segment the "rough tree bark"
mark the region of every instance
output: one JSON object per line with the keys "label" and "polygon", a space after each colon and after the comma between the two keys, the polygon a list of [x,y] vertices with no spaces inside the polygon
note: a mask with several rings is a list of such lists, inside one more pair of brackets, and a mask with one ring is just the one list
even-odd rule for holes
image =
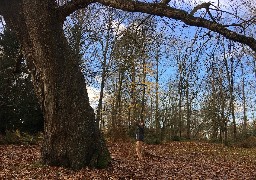
{"label": "rough tree bark", "polygon": [[83,76],[80,69],[78,60],[71,50],[63,33],[63,22],[58,17],[57,5],[51,0],[42,1],[40,0],[7,0],[3,2],[4,9],[2,13],[6,22],[9,27],[16,32],[22,46],[24,54],[28,63],[28,67],[31,72],[36,94],[40,102],[42,110],[44,114],[45,122],[44,142],[42,148],[42,161],[47,164],[68,167],[75,169],[79,169],[87,165],[98,166],[105,166],[110,159],[107,149],[100,134],[99,128],[96,126],[94,112],[90,106],[86,87]]}
{"label": "rough tree bark", "polygon": [[62,25],[66,17],[75,11],[97,2],[107,6],[133,12],[141,12],[170,18],[182,21],[187,24],[193,26],[203,27],[213,31],[219,33],[229,39],[249,46],[252,50],[256,51],[256,40],[250,37],[239,34],[228,29],[224,25],[197,17],[193,16],[188,12],[170,7],[163,3],[147,3],[131,0],[72,0],[68,3],[60,7],[52,0],[0,0],[0,15],[3,15],[8,26],[15,31],[22,46],[23,53],[26,59],[33,78],[33,83],[45,117],[45,138],[42,150],[42,157],[45,163],[52,165],[60,165],[77,169],[81,168],[86,165],[90,165],[97,166],[102,163],[107,164],[109,157],[108,152],[103,142],[98,128],[95,124],[94,110],[90,107],[86,88],[83,77],[78,65],[78,61],[74,54],[70,49],[63,33]]}

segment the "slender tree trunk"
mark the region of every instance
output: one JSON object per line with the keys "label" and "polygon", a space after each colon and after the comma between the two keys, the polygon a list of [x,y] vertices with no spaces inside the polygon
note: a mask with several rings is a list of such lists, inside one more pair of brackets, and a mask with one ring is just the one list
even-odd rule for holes
{"label": "slender tree trunk", "polygon": [[[113,136],[114,133],[112,133],[116,131],[116,111],[117,113],[116,107],[117,109],[116,104],[116,100],[117,102],[116,98],[112,98],[112,102],[110,103],[112,103],[111,114],[111,135]],[[118,85],[115,85],[114,91],[116,91],[117,88],[116,87]]]}
{"label": "slender tree trunk", "polygon": [[182,102],[183,94],[182,96],[183,90],[183,74],[182,76],[183,70],[183,64],[184,63],[180,62],[179,67],[179,84],[178,88],[179,100],[178,104],[179,108],[179,111],[178,116],[179,118],[178,121],[179,135],[181,138],[182,134]]}
{"label": "slender tree trunk", "polygon": [[[99,126],[99,123],[103,120],[101,119],[102,115],[101,117],[102,113],[102,109],[103,105],[102,106],[103,100],[103,94],[105,83],[106,71],[105,67],[103,67],[102,76],[101,84],[100,89],[100,94],[99,101],[98,105],[96,118],[97,126]],[[106,66],[104,65],[105,63],[104,63],[103,66]],[[105,60],[103,61],[105,62]]]}
{"label": "slender tree trunk", "polygon": [[136,72],[135,61],[133,57],[132,56],[130,60],[131,64],[131,82],[132,80],[131,85],[131,119],[133,124],[137,119],[136,118],[136,94],[135,96],[136,90],[136,84],[135,80]]}
{"label": "slender tree trunk", "polygon": [[89,100],[83,76],[80,69],[78,60],[73,52],[71,51],[63,32],[63,24],[58,18],[54,1],[50,0],[41,1],[41,0],[11,0],[5,3],[5,8],[9,11],[4,11],[4,17],[7,23],[16,33],[22,45],[24,55],[26,59],[32,75],[33,84],[43,112],[45,121],[44,130],[44,140],[42,148],[42,159],[45,164],[69,167],[75,169],[79,169],[87,165],[98,166],[105,166],[109,160],[109,155],[98,128],[95,122],[94,112],[89,103]]}
{"label": "slender tree trunk", "polygon": [[153,98],[154,97],[150,96],[150,116],[149,121],[152,126],[153,124]]}
{"label": "slender tree trunk", "polygon": [[156,107],[155,114],[155,119],[156,131],[157,139],[160,140],[160,127],[159,112],[159,54],[157,53],[159,53],[157,50],[156,61],[156,96],[155,103]]}
{"label": "slender tree trunk", "polygon": [[113,98],[112,113],[112,127],[111,132],[112,130],[112,136],[114,139],[119,138],[120,119],[121,103],[122,90],[123,76],[123,67],[121,66],[120,65],[118,73],[118,77],[116,83],[114,91],[115,91],[115,97]]}
{"label": "slender tree trunk", "polygon": [[[211,138],[216,140],[218,136],[218,129],[219,125],[218,120],[216,115],[217,113],[217,105],[216,101],[217,95],[216,91],[217,92],[214,78],[215,74],[215,65],[213,62],[211,66],[212,70],[212,77],[210,77],[211,79],[212,95],[211,105],[213,110],[213,111],[209,113],[212,115],[212,125],[213,129],[212,132],[212,136]],[[214,56],[213,59],[214,61]]]}
{"label": "slender tree trunk", "polygon": [[[231,68],[229,72],[228,61],[224,53],[224,57],[226,70],[229,86],[230,102],[230,110],[232,118],[233,128],[233,139],[236,140],[237,129],[236,126],[235,109],[235,105],[234,102],[235,104],[234,100],[235,102],[234,95],[234,79],[233,75],[234,69],[233,71],[234,65],[233,58],[231,58],[231,64],[230,66]],[[224,52],[225,54],[225,51]]]}
{"label": "slender tree trunk", "polygon": [[121,125],[121,121],[120,123],[121,118],[120,118],[121,116],[122,104],[121,100],[122,102],[122,96],[123,76],[124,76],[123,73],[122,67],[119,72],[118,85],[118,87],[116,97],[116,105],[115,103],[116,111],[116,119],[117,131],[115,131],[115,137],[119,137],[121,135],[120,132],[122,133],[124,132],[120,129]]}
{"label": "slender tree trunk", "polygon": [[242,65],[241,69],[242,67],[242,91],[243,107],[243,134],[246,135],[247,133],[247,122],[246,107],[246,102],[245,87],[245,83],[244,72],[244,68],[242,63],[241,67]]}
{"label": "slender tree trunk", "polygon": [[143,87],[142,97],[142,101],[141,114],[140,112],[141,117],[141,121],[144,122],[144,117],[145,105],[145,101],[146,85],[146,69],[147,67],[146,60],[147,59],[143,58],[143,74],[142,87],[143,85],[142,89]]}
{"label": "slender tree trunk", "polygon": [[[107,73],[107,56],[109,45],[110,30],[111,26],[109,21],[108,27],[106,43],[105,48],[104,47],[102,42],[102,46],[103,54],[102,71],[101,80],[100,90],[100,94],[98,106],[97,110],[96,119],[98,125],[99,127],[99,123],[101,120],[102,109],[103,97],[105,84]],[[110,18],[109,19],[110,21]]]}
{"label": "slender tree trunk", "polygon": [[[221,73],[219,77],[220,83],[220,97],[221,103],[220,101],[221,105],[220,103],[221,108],[220,111],[221,109],[220,125],[220,130],[221,136],[220,134],[221,141],[225,140],[224,141],[225,145],[227,142],[227,126],[225,114],[225,100],[226,102],[225,94],[224,94],[222,85],[223,83],[222,77],[223,75],[221,70]],[[224,135],[224,139],[223,138]]]}
{"label": "slender tree trunk", "polygon": [[187,138],[190,139],[191,137],[191,120],[190,116],[191,112],[190,108],[189,95],[189,87],[188,78],[189,78],[187,75],[186,86],[186,99],[187,103],[186,101],[187,111]]}

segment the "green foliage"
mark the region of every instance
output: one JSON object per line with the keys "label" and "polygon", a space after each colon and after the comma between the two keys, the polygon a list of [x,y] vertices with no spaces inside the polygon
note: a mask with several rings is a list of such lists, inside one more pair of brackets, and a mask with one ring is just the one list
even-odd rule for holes
{"label": "green foliage", "polygon": [[18,129],[24,132],[36,133],[43,130],[43,116],[36,97],[35,96],[32,84],[31,79],[26,66],[25,60],[23,59],[20,66],[19,73],[13,73],[16,68],[16,63],[19,52],[20,47],[18,42],[13,32],[6,28],[3,34],[0,34],[0,50],[1,54],[0,59],[0,100],[0,133],[5,134],[7,130],[12,131]]}
{"label": "green foliage", "polygon": [[11,131],[6,131],[6,134],[4,139],[7,144],[20,144],[21,138],[20,131],[17,130],[13,132]]}
{"label": "green foliage", "polygon": [[2,142],[0,141],[3,144],[20,144],[31,145],[38,144],[42,139],[42,134],[39,133],[35,135],[33,135],[26,133],[20,132],[19,130],[11,131],[7,130],[5,136],[3,136],[2,141]]}
{"label": "green foliage", "polygon": [[22,144],[28,144],[30,145],[37,144],[42,141],[43,137],[42,134],[38,133],[37,135],[32,135],[28,133],[22,133],[21,140],[22,140]]}
{"label": "green foliage", "polygon": [[15,61],[13,61],[11,60],[15,59],[19,51],[19,44],[16,37],[12,31],[9,29],[7,27],[3,33],[0,33],[0,49],[1,53],[3,53],[0,57],[8,58],[10,61],[5,61],[4,63],[2,62],[0,67],[1,69],[10,67],[10,65],[15,65]]}

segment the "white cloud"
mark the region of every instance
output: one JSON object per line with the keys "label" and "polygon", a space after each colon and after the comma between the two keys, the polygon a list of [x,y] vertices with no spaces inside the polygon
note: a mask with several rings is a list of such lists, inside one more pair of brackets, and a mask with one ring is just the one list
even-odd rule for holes
{"label": "white cloud", "polygon": [[114,20],[113,22],[112,20],[112,27],[115,31],[116,36],[117,35],[120,35],[123,31],[127,29],[125,25],[125,24],[119,22]]}
{"label": "white cloud", "polygon": [[89,98],[90,106],[91,104],[92,108],[96,109],[98,104],[99,96],[100,92],[98,88],[91,87],[87,87],[87,90]]}

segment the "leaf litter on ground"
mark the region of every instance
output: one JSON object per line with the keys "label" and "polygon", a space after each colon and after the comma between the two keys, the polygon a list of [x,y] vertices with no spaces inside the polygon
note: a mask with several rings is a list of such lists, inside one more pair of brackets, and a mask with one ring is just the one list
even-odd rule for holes
{"label": "leaf litter on ground", "polygon": [[119,142],[108,142],[108,146],[112,159],[111,164],[106,169],[95,169],[86,167],[78,171],[74,171],[61,167],[55,167],[44,165],[40,163],[40,145],[0,145],[0,179],[68,179],[72,180],[79,179],[108,179],[112,180],[125,179],[157,179],[198,180],[202,179],[215,180],[219,179],[228,180],[256,180],[256,148],[246,149],[242,148],[226,147],[220,144],[214,144],[202,142],[171,142],[159,145],[152,145],[144,144],[144,160],[138,161],[136,155],[134,142]]}

